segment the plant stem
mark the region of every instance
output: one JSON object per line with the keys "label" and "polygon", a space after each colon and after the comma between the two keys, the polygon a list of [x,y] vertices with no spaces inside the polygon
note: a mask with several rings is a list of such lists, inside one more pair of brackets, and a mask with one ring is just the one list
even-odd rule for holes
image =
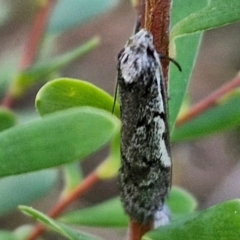
{"label": "plant stem", "polygon": [[7,91],[5,94],[5,95],[2,100],[1,105],[1,107],[9,109],[13,108],[14,104],[15,106],[16,99],[11,95],[13,94],[9,94],[11,93]]}
{"label": "plant stem", "polygon": [[141,224],[132,220],[130,220],[129,233],[129,240],[140,240],[145,233],[152,229],[152,224],[141,225]]}
{"label": "plant stem", "polygon": [[[85,178],[81,184],[80,184],[67,195],[62,198],[57,205],[48,212],[48,216],[52,218],[55,218],[59,216],[68,206],[82,195],[93,186],[98,182],[100,181],[99,177],[98,176],[95,171],[94,171]],[[45,232],[45,227],[40,224],[37,224],[33,230],[27,238],[27,240],[35,240]]]}
{"label": "plant stem", "polygon": [[[144,15],[142,18],[142,24],[146,29],[152,33],[154,41],[154,45],[158,53],[160,53],[164,56],[168,56],[169,52],[169,42],[170,22],[171,0],[146,0],[144,9],[145,7]],[[164,60],[160,62],[162,62],[163,74],[166,82],[167,82],[168,76],[168,70],[169,62],[168,60]]]}
{"label": "plant stem", "polygon": [[[154,41],[154,45],[158,53],[160,53],[164,56],[168,56],[169,38],[170,16],[171,4],[171,0],[143,0],[142,3],[143,8],[143,12],[139,14],[139,5],[138,3],[137,13],[139,17],[140,15],[141,21],[141,26],[151,32],[153,36]],[[152,223],[148,224],[143,224],[130,220],[129,231],[129,240],[140,240],[144,234],[148,231],[152,229],[153,225]],[[168,69],[169,61],[163,61],[162,62],[163,74],[165,79],[167,83]]]}
{"label": "plant stem", "polygon": [[[49,16],[53,7],[56,2],[56,0],[49,0],[47,1],[42,1],[37,12],[33,23],[32,28],[28,36],[20,62],[19,68],[19,72],[21,72],[25,70],[31,66],[35,61],[39,53],[39,51],[45,31],[48,22]],[[1,106],[9,109],[13,107],[17,100],[16,97],[11,94],[11,90],[9,88],[1,102]],[[11,89],[11,84],[10,87]]]}
{"label": "plant stem", "polygon": [[20,68],[19,66],[20,71],[26,70],[28,68],[34,63],[38,55],[39,51],[45,32],[49,18],[52,9],[56,2],[56,0],[49,0],[45,2],[46,3],[39,6],[38,12],[37,12],[33,23],[32,28],[29,34],[28,39],[26,42],[25,48],[20,62]]}
{"label": "plant stem", "polygon": [[178,127],[186,123],[197,116],[213,107],[214,106],[216,106],[223,97],[227,95],[233,90],[237,87],[240,86],[240,73],[238,73],[235,78],[228,82],[201,101],[192,107],[191,107],[189,111],[187,112],[182,116],[178,118],[176,123],[176,127]]}

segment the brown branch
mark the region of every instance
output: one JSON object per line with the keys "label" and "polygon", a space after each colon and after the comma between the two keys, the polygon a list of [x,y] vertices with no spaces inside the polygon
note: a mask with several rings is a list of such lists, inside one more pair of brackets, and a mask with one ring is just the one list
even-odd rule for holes
{"label": "brown branch", "polygon": [[141,224],[132,220],[130,220],[129,233],[129,239],[132,240],[141,240],[142,236],[153,228],[152,224],[141,225]]}
{"label": "brown branch", "polygon": [[[145,13],[143,18],[142,19],[142,26],[152,33],[154,40],[154,44],[156,49],[158,53],[160,53],[164,56],[168,56],[169,50],[169,40],[170,22],[171,0],[146,0],[144,8],[145,8]],[[169,62],[168,60],[164,60],[162,61],[163,73],[166,81],[167,81],[168,75],[168,70]]]}
{"label": "brown branch", "polygon": [[[136,8],[138,16],[141,20],[141,27],[146,29],[152,33],[155,47],[158,53],[160,53],[164,56],[168,56],[169,39],[170,17],[171,4],[171,0],[142,0],[142,4],[140,7]],[[129,231],[129,240],[140,240],[145,233],[153,228],[153,223],[143,224],[139,223],[132,220],[130,220]],[[162,61],[163,72],[166,82],[168,75],[168,69],[169,61]]]}
{"label": "brown branch", "polygon": [[233,90],[237,87],[240,86],[240,73],[238,73],[236,77],[232,80],[229,82],[225,84],[217,90],[201,101],[192,107],[191,108],[187,113],[177,119],[176,126],[177,127],[178,127],[186,123],[197,116],[208,110],[213,107],[217,105],[222,98],[227,95]]}
{"label": "brown branch", "polygon": [[[89,176],[84,179],[82,183],[73,190],[66,196],[62,199],[60,201],[55,207],[48,212],[48,216],[52,218],[55,218],[59,216],[70,204],[76,200],[81,196],[88,190],[98,182],[100,181],[99,177],[98,176],[94,170]],[[42,224],[37,224],[33,230],[27,238],[27,240],[35,240],[45,232],[45,228]]]}

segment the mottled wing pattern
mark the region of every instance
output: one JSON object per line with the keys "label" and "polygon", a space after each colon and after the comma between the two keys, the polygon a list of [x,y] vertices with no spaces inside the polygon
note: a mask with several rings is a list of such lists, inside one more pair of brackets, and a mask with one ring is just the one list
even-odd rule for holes
{"label": "mottled wing pattern", "polygon": [[161,64],[157,53],[154,47],[152,35],[143,29],[131,37],[123,50],[119,53],[118,60],[118,76],[119,92],[121,107],[121,118],[122,122],[121,139],[121,167],[119,173],[120,196],[125,210],[133,220],[143,223],[152,222],[157,211],[162,208],[165,199],[169,192],[171,181],[171,161],[169,147],[168,136],[166,100]]}

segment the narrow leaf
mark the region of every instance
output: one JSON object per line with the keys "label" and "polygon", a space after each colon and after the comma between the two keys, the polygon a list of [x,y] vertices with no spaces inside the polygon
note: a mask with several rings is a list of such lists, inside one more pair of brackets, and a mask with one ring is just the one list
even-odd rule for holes
{"label": "narrow leaf", "polygon": [[202,114],[186,124],[175,129],[173,133],[172,140],[175,141],[179,141],[195,139],[201,137],[207,136],[218,132],[223,131],[239,126],[240,120],[240,98],[239,94],[231,97],[217,106]]}
{"label": "narrow leaf", "polygon": [[[177,39],[176,42],[177,49],[177,54],[176,61],[178,61],[183,69],[180,73],[176,67],[171,65],[170,70],[170,79],[169,88],[170,94],[169,92],[170,97],[169,102],[170,126],[170,130],[172,131],[178,114],[186,93],[194,66],[201,39],[201,35],[197,34]],[[191,51],[188,51],[189,45],[191,45]]]}
{"label": "narrow leaf", "polygon": [[[171,18],[171,24],[173,27],[170,33],[170,45],[169,50],[171,58],[172,57],[180,64],[182,68],[182,72],[179,72],[177,68],[172,63],[170,67],[169,90],[169,99],[170,129],[172,131],[184,97],[187,90],[195,62],[196,57],[198,53],[199,46],[201,39],[201,34],[189,35],[185,37],[176,39],[172,36],[172,32],[174,29],[174,24],[176,24],[180,21],[185,18],[190,14],[198,11],[208,4],[206,0],[198,1],[185,0],[183,1],[173,1],[173,4]],[[188,47],[191,46],[191,48]]]}
{"label": "narrow leaf", "polygon": [[45,117],[44,119],[32,121],[32,122],[11,128],[0,133],[0,176],[5,176],[38,170],[55,166],[57,166],[81,159],[91,154],[108,142],[119,130],[120,123],[118,119],[109,113],[105,111],[88,107],[80,107],[58,112]]}
{"label": "narrow leaf", "polygon": [[128,218],[123,209],[119,198],[113,198],[97,205],[83,209],[71,212],[62,217],[60,220],[67,223],[76,224],[87,226],[108,227],[126,227],[128,223]]}
{"label": "narrow leaf", "polygon": [[240,21],[240,0],[231,0],[230,2],[223,0],[211,0],[207,6],[196,12],[188,16],[181,21],[177,24],[176,24],[172,30],[172,37],[175,38],[180,36],[197,32],[211,29],[219,27],[239,21]]}
{"label": "narrow leaf", "polygon": [[24,213],[36,219],[40,222],[42,223],[49,228],[50,228],[54,231],[59,233],[63,236],[66,237],[71,240],[95,240],[99,239],[83,232],[78,231],[74,231],[76,230],[70,228],[64,224],[54,220],[42,213],[30,207],[24,206],[19,206],[19,209]]}
{"label": "narrow leaf", "polygon": [[98,37],[94,37],[88,41],[77,48],[62,55],[46,61],[37,63],[30,68],[26,70],[21,73],[20,74],[13,83],[10,90],[11,90],[11,94],[16,97],[22,96],[23,93],[30,87],[35,83],[41,81],[48,79],[50,75],[59,71],[64,67],[68,65],[75,60],[80,57],[91,51],[93,49],[99,44],[99,39]]}
{"label": "narrow leaf", "polygon": [[[83,225],[87,226],[110,227],[126,227],[128,223],[128,216],[124,212],[119,198],[117,197],[91,207],[71,212],[61,217],[62,221],[67,223]],[[179,217],[190,213],[194,211],[197,205],[195,199],[186,191],[180,188],[174,187],[173,188],[170,193],[169,199],[166,202],[171,212],[174,220]]]}

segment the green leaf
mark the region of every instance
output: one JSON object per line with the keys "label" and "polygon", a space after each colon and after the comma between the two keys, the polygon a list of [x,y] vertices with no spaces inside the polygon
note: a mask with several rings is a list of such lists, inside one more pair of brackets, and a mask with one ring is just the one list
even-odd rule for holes
{"label": "green leaf", "polygon": [[[38,93],[36,97],[36,107],[41,115],[49,114],[50,113],[69,108],[79,106],[90,106],[106,110],[112,113],[113,103],[113,98],[107,93],[101,89],[88,82],[74,79],[65,78],[61,78],[49,82],[42,87]],[[116,102],[115,109],[115,114],[119,117],[119,106]]]}
{"label": "green leaf", "polygon": [[90,0],[92,1],[86,0],[77,0],[79,1],[71,0],[59,0],[51,16],[49,26],[47,32],[52,33],[61,33],[67,30],[77,26],[77,25],[82,24],[97,17],[98,15],[102,14],[116,5],[120,1],[116,0]]}
{"label": "green leaf", "polygon": [[1,0],[0,2],[1,6],[0,11],[0,27],[4,26],[5,23],[10,20],[11,16],[11,6],[5,2]]}
{"label": "green leaf", "polygon": [[18,117],[18,120],[19,124],[24,124],[31,121],[38,119],[40,119],[40,117],[36,110],[33,108],[30,108],[26,109],[16,110],[16,113]]}
{"label": "green leaf", "polygon": [[17,73],[19,62],[20,54],[15,51],[13,51],[13,53],[8,52],[7,61],[1,61],[0,66],[0,97],[2,98],[5,94],[7,90],[6,90],[9,84],[10,80],[14,78],[14,77]]}
{"label": "green leaf", "polygon": [[[176,39],[177,50],[177,54],[176,61],[178,61],[182,67],[183,71],[179,72],[176,66],[170,66],[170,79],[169,88],[170,94],[169,92],[170,97],[169,104],[170,126],[170,130],[172,131],[177,117],[186,93],[191,76],[195,63],[195,61],[201,39],[201,34],[197,34],[189,36],[182,38]],[[189,51],[189,45],[191,45],[191,51]]]}
{"label": "green leaf", "polygon": [[77,187],[82,180],[83,179],[83,175],[81,167],[78,163],[79,162],[74,162],[69,164],[68,164],[63,167],[64,179],[65,187],[64,185],[64,190],[62,194],[62,195],[66,194],[66,195],[75,188]]}
{"label": "green leaf", "polygon": [[85,233],[84,232],[76,231],[70,228],[64,224],[54,220],[42,213],[30,207],[24,206],[19,206],[19,209],[24,213],[36,219],[40,222],[42,223],[49,228],[50,228],[54,231],[61,234],[62,236],[66,237],[71,240],[95,240],[100,239]]}
{"label": "green leaf", "polygon": [[[183,71],[181,74],[171,66],[170,71],[170,100],[169,104],[170,114],[170,129],[172,130],[187,88],[189,80],[191,76],[198,50],[199,43],[201,39],[201,34],[197,34],[189,36],[188,34],[192,34],[201,31],[219,27],[224,25],[233,23],[240,20],[240,0],[234,0],[230,2],[223,0],[216,0],[208,1],[208,5],[206,7],[206,1],[196,1],[187,0],[183,1],[173,1],[172,21],[172,25],[175,24],[171,30],[170,39],[170,55],[175,58],[176,54],[176,59],[182,67]],[[186,37],[179,39],[176,38],[187,35]],[[175,40],[177,45],[175,48]],[[175,54],[175,49],[177,50]]]}
{"label": "green leaf", "polygon": [[8,110],[4,108],[0,108],[0,132],[6,129],[13,127],[16,123],[17,122],[15,114],[9,110]]}
{"label": "green leaf", "polygon": [[29,123],[14,127],[1,133],[0,134],[0,176],[5,176],[44,169],[82,159],[94,152],[108,142],[119,130],[120,124],[119,120],[108,112],[98,109],[87,107],[80,107],[58,112],[45,117],[44,119],[36,120]]}
{"label": "green leaf", "polygon": [[201,137],[202,137],[232,128],[239,126],[240,120],[240,94],[234,95],[228,99],[224,101],[218,106],[211,109],[195,118],[191,121],[186,124],[175,129],[173,133],[172,140],[175,141],[179,141],[195,139]]}
{"label": "green leaf", "polygon": [[214,28],[220,27],[224,25],[230,24],[235,22],[240,21],[240,0],[231,0],[230,2],[223,0],[211,0],[207,6],[199,11],[195,12],[188,16],[177,24],[176,24],[172,30],[172,38],[178,37],[182,35],[194,33],[199,31],[208,30]]}
{"label": "green leaf", "polygon": [[[26,225],[21,225],[15,229],[14,230],[13,232],[14,236],[17,236],[18,240],[26,240],[29,235],[30,235],[33,230],[33,227],[35,226],[28,224],[24,224]],[[38,239],[40,240],[40,238]]]}
{"label": "green leaf", "polygon": [[142,240],[160,240],[164,239],[169,240],[178,240],[182,239],[187,240],[218,240],[220,239],[235,240],[240,238],[240,200],[231,200],[212,207],[199,213],[196,213],[191,216],[181,219],[175,221],[170,224],[150,232],[143,236]]}
{"label": "green leaf", "polygon": [[202,9],[207,6],[208,0],[196,1],[194,2],[190,0],[184,0],[180,1],[174,0],[173,3],[171,14],[171,25],[172,27],[176,25],[184,19],[188,17],[189,15]]}
{"label": "green leaf", "polygon": [[75,211],[68,213],[62,217],[61,218],[60,220],[67,223],[73,224],[77,224],[85,226],[109,227],[126,227],[128,223],[128,218],[123,209],[119,198],[118,197],[106,201],[102,203],[83,209]]}
{"label": "green leaf", "polygon": [[52,188],[56,182],[58,175],[56,170],[46,170],[35,173],[26,174],[18,176],[13,176],[6,178],[0,180],[0,192],[5,194],[0,194],[0,217],[7,213],[16,208],[20,204],[26,204],[38,199],[42,197],[48,193]]}
{"label": "green leaf", "polygon": [[[170,66],[169,96],[170,96],[169,106],[170,124],[170,130],[172,131],[178,114],[187,89],[192,72],[195,62],[196,57],[198,52],[199,46],[201,39],[201,34],[189,35],[185,37],[176,39],[178,36],[172,36],[173,27],[170,35],[171,39],[170,44],[170,56],[174,58],[182,67],[183,71],[181,73],[172,63]],[[181,20],[188,16],[188,15],[201,9],[206,5],[207,1],[197,1],[185,0],[183,1],[173,1],[173,4],[171,18],[171,25],[173,26]],[[191,47],[189,50],[189,45]]]}
{"label": "green leaf", "polygon": [[170,211],[172,214],[172,218],[173,220],[183,216],[184,215],[191,213],[195,211],[197,207],[197,202],[195,198],[190,193],[183,189],[178,187],[173,187],[170,193],[170,195],[168,199],[166,201],[167,206],[169,207]]}
{"label": "green leaf", "polygon": [[[61,216],[61,221],[68,223],[88,226],[109,227],[126,227],[128,223],[128,218],[123,209],[119,198],[118,197],[106,201],[102,203],[83,209],[75,211],[68,213],[62,217]],[[197,205],[196,200],[186,191],[180,188],[173,187],[170,193],[169,199],[166,202],[173,216],[173,220],[179,217],[190,213],[194,211]]]}
{"label": "green leaf", "polygon": [[12,95],[16,97],[18,97],[22,96],[25,91],[35,83],[41,81],[46,80],[46,78],[49,78],[51,74],[55,73],[60,70],[64,67],[68,65],[72,62],[94,49],[98,45],[100,41],[98,37],[94,37],[85,43],[71,51],[68,52],[62,55],[49,60],[45,60],[44,62],[39,62],[34,65],[30,68],[26,70],[21,73],[20,74],[12,84],[11,88],[10,89]]}
{"label": "green leaf", "polygon": [[100,179],[108,179],[117,176],[120,166],[120,158],[121,160],[120,151],[120,133],[114,137],[114,138],[110,146],[110,153],[106,160],[100,164],[96,172],[96,173]]}
{"label": "green leaf", "polygon": [[0,230],[0,239],[3,240],[18,240],[20,239],[13,235],[11,232],[10,232],[2,230]]}

